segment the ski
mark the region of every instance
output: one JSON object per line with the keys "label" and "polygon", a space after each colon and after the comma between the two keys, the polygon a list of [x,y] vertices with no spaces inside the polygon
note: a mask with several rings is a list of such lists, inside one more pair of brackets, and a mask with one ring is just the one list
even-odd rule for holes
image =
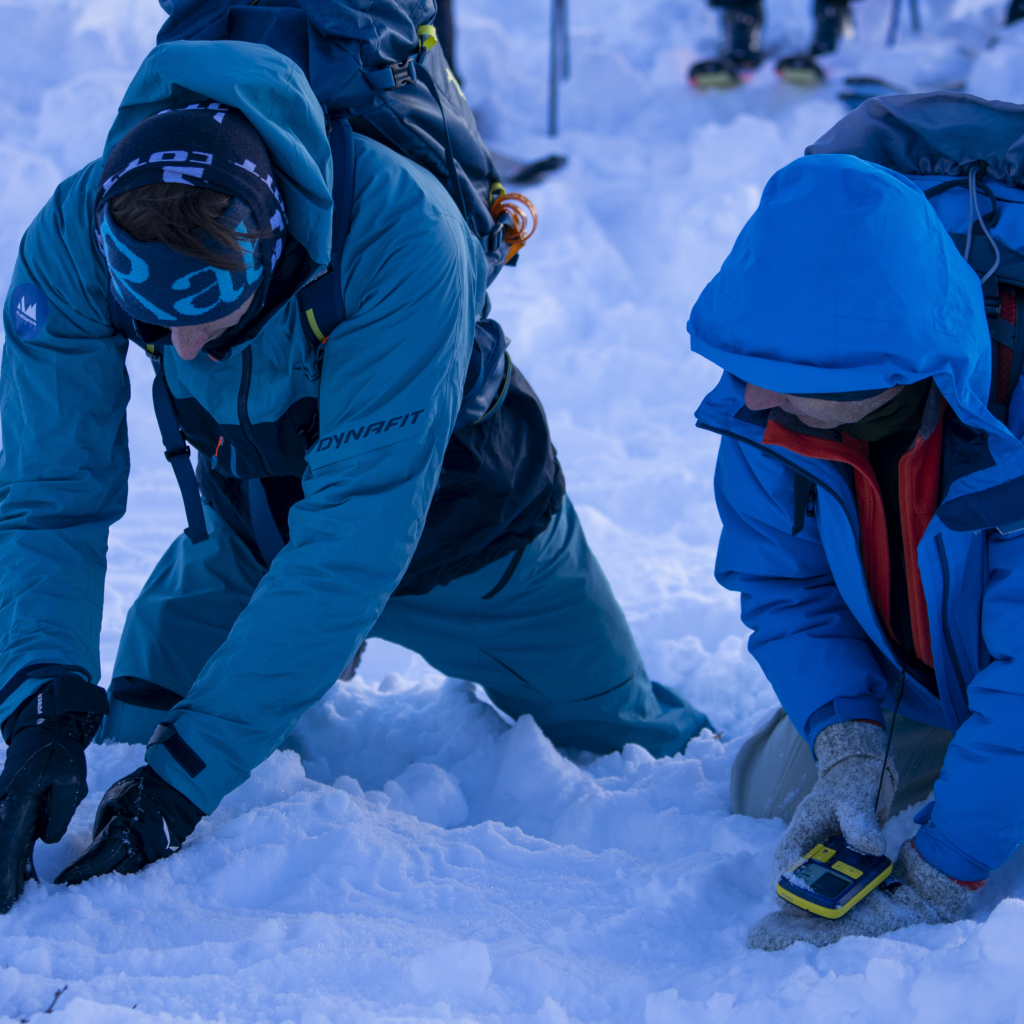
{"label": "ski", "polygon": [[846,104],[850,109],[854,109],[867,100],[875,97],[923,92],[962,92],[967,84],[962,80],[933,83],[914,87],[900,85],[881,78],[869,76],[849,76],[844,81],[844,87],[838,94],[838,98]]}
{"label": "ski", "polygon": [[567,157],[555,154],[533,161],[522,161],[491,150],[492,161],[502,180],[510,184],[521,185],[537,184],[564,167],[567,162]]}
{"label": "ski", "polygon": [[708,59],[693,64],[689,71],[689,82],[695,87],[703,90],[710,89],[728,89],[741,85],[751,77],[757,69],[761,61],[760,55],[752,54],[741,60],[736,60],[728,56]]}
{"label": "ski", "polygon": [[703,90],[710,89],[726,89],[733,88],[741,84],[742,80],[737,67],[729,58],[716,58],[695,63],[689,70],[689,82],[695,87]]}
{"label": "ski", "polygon": [[811,55],[795,55],[779,60],[776,65],[776,72],[786,83],[802,88],[815,88],[824,84],[826,80],[825,72]]}
{"label": "ski", "polygon": [[909,90],[882,79],[868,76],[850,76],[845,79],[843,91],[839,92],[838,98],[847,105],[850,109],[854,109],[872,97],[903,94]]}

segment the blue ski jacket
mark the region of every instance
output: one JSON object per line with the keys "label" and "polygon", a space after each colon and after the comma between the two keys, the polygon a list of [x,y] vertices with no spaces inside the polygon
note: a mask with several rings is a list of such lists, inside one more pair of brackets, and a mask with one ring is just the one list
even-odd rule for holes
{"label": "blue ski jacket", "polygon": [[[851,156],[817,155],[800,158],[774,175],[720,272],[701,294],[688,323],[692,349],[724,368],[722,379],[697,410],[698,425],[722,435],[714,485],[723,526],[715,568],[719,582],[742,595],[742,617],[753,631],[749,644],[794,725],[812,745],[821,728],[844,719],[880,719],[880,707],[891,708],[901,662],[872,602],[861,551],[857,499],[850,467],[763,443],[770,414],[753,412],[744,405],[745,382],[788,394],[821,394],[885,388],[931,377],[946,402],[938,506],[917,547],[938,697],[909,669],[900,713],[954,732],[929,816],[914,840],[923,857],[952,878],[982,880],[1011,855],[1024,837],[1024,397],[1018,387],[1011,405],[1009,429],[988,412],[992,349],[978,276],[961,257],[923,193],[909,178]],[[814,514],[794,523],[801,476],[817,487]]]}
{"label": "blue ski jacket", "polygon": [[[420,540],[462,396],[477,318],[485,305],[484,253],[443,187],[429,172],[371,140],[356,136],[353,213],[340,271],[347,318],[316,353],[302,335],[297,299],[281,303],[253,339],[214,359],[180,360],[168,345],[165,371],[175,403],[198,405],[220,424],[264,426],[264,440],[305,401],[319,417],[307,450],[298,452],[303,493],[287,519],[290,536],[228,638],[168,719],[206,767],[190,774],[158,743],[146,755],[161,775],[208,813],[281,743],[301,713],[333,684],[404,575]],[[93,208],[103,157],[62,183],[23,238],[7,304],[0,398],[3,435],[0,475],[0,721],[59,667],[99,681],[98,649],[108,529],[125,511],[128,471],[126,340],[112,328],[106,268],[93,238]],[[131,83],[103,154],[140,119],[178,102],[204,98],[239,108],[263,136],[277,172],[292,235],[305,249],[314,270],[328,263],[331,247],[332,165],[323,112],[298,67],[264,45],[232,42],[175,42],[156,47]]]}

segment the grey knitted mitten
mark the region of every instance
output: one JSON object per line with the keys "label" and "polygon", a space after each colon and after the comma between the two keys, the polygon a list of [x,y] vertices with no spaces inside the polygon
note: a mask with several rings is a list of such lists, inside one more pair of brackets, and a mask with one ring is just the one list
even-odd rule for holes
{"label": "grey knitted mitten", "polygon": [[887,767],[876,814],[875,800],[885,752],[886,734],[881,727],[867,722],[847,721],[828,726],[819,733],[813,746],[819,772],[818,782],[797,808],[791,823],[776,850],[773,867],[772,892],[779,876],[794,865],[803,855],[827,837],[841,832],[848,843],[863,854],[883,855],[887,845],[880,829],[887,819],[899,778],[891,760]]}
{"label": "grey knitted mitten", "polygon": [[902,846],[890,879],[866,897],[844,916],[836,920],[822,918],[793,906],[765,917],[752,928],[747,940],[749,948],[770,951],[781,950],[798,941],[804,941],[817,946],[829,945],[846,936],[876,936],[912,925],[945,923],[964,917],[980,884],[958,882],[939,871],[921,857],[909,839]]}

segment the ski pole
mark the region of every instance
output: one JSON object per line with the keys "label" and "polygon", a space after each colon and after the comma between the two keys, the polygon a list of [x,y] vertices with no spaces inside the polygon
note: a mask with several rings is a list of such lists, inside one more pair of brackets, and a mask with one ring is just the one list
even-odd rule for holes
{"label": "ski pole", "polygon": [[568,0],[552,0],[550,48],[549,83],[548,135],[553,136],[558,135],[558,96],[559,82],[569,79],[570,73],[570,66],[568,32]]}
{"label": "ski pole", "polygon": [[886,41],[886,46],[891,47],[895,45],[898,31],[899,18],[900,14],[901,0],[893,0],[890,21]]}
{"label": "ski pole", "polygon": [[560,11],[561,67],[561,80],[566,81],[570,76],[570,60],[568,14],[568,0],[557,0]]}

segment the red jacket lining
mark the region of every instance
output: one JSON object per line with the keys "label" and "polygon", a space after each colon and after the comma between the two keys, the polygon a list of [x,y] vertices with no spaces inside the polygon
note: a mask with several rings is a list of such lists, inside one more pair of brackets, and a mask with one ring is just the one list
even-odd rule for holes
{"label": "red jacket lining", "polygon": [[[844,434],[842,442],[813,437],[793,431],[770,419],[761,443],[781,447],[801,456],[848,464],[854,471],[856,497],[861,528],[860,548],[873,604],[890,636],[894,640],[890,614],[890,564],[885,514],[879,484],[867,456],[868,444]],[[938,423],[927,439],[918,434],[912,449],[901,458],[899,465],[899,500],[914,647],[917,659],[934,668],[925,596],[917,559],[917,548],[937,508],[945,402]]]}

